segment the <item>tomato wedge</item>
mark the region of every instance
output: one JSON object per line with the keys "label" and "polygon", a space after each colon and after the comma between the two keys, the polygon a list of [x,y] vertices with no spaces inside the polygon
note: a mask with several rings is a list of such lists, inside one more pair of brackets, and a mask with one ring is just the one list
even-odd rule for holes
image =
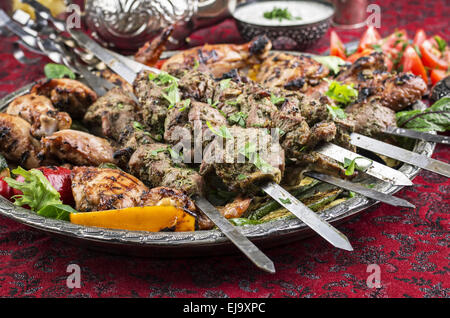
{"label": "tomato wedge", "polygon": [[349,56],[346,60],[351,63],[353,63],[360,58],[364,56],[370,55],[370,54],[374,52],[374,50],[372,49],[365,49],[361,52],[357,52]]}
{"label": "tomato wedge", "polygon": [[363,35],[359,43],[358,47],[357,52],[361,52],[365,50],[366,49],[371,49],[373,44],[377,44],[381,39],[381,36],[375,28],[374,26],[368,26],[368,28]]}
{"label": "tomato wedge", "polygon": [[339,57],[345,60],[346,58],[345,48],[342,41],[341,40],[335,31],[333,30],[330,35],[330,55]]}
{"label": "tomato wedge", "polygon": [[403,54],[401,65],[402,65],[402,71],[405,72],[410,72],[417,76],[421,76],[424,81],[428,84],[428,79],[427,74],[421,59],[415,50],[412,46],[408,46],[405,50]]}
{"label": "tomato wedge", "polygon": [[433,69],[437,68],[443,70],[447,70],[449,66],[448,62],[442,58],[442,54],[437,48],[433,46],[432,42],[430,40],[426,40],[419,46],[422,56],[422,60],[424,65],[428,67]]}
{"label": "tomato wedge", "polygon": [[448,74],[445,70],[433,69],[430,73],[430,77],[432,85],[434,85],[440,81],[448,75]]}
{"label": "tomato wedge", "polygon": [[425,31],[422,29],[418,29],[416,33],[413,42],[413,44],[419,46],[424,42],[427,38]]}

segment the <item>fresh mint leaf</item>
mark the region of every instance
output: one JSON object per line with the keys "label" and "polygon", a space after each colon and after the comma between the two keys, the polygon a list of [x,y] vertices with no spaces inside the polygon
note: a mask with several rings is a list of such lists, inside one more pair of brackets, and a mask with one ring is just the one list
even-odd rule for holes
{"label": "fresh mint leaf", "polygon": [[336,81],[333,81],[330,83],[329,90],[324,94],[337,102],[342,105],[345,106],[356,100],[358,96],[358,91],[352,87],[355,85],[352,82],[350,85],[344,84],[342,84]]}
{"label": "fresh mint leaf", "polygon": [[275,105],[276,105],[285,101],[285,98],[283,97],[279,97],[275,96],[272,92],[271,94],[271,103]]}
{"label": "fresh mint leaf", "polygon": [[246,120],[248,116],[248,115],[242,112],[238,112],[231,114],[228,118],[228,122],[233,125],[233,124],[237,124],[240,126],[245,128],[246,126]]}
{"label": "fresh mint leaf", "polygon": [[230,83],[231,79],[223,79],[225,80],[221,80],[219,83],[220,87],[220,90],[224,90],[228,88]]}
{"label": "fresh mint leaf", "polygon": [[282,202],[284,204],[291,204],[292,203],[290,199],[288,197],[287,199],[279,198],[280,202]]}
{"label": "fresh mint leaf", "polygon": [[400,127],[422,131],[439,131],[441,132],[450,130],[450,97],[443,97],[432,105],[432,106],[424,110],[417,110],[403,111],[396,113],[397,125]]}
{"label": "fresh mint leaf", "polygon": [[76,77],[75,73],[69,69],[69,68],[64,65],[59,64],[47,63],[44,68],[44,72],[47,78],[52,79],[69,77],[71,79],[75,79]]}
{"label": "fresh mint leaf", "polygon": [[337,106],[329,105],[327,105],[327,109],[331,115],[332,115],[333,119],[339,118],[340,119],[346,119],[347,117],[347,116],[344,110]]}
{"label": "fresh mint leaf", "polygon": [[214,134],[223,138],[228,139],[233,138],[233,137],[226,126],[223,125],[218,128],[218,130],[215,129],[209,121],[206,122],[206,123],[208,127]]}
{"label": "fresh mint leaf", "polygon": [[340,58],[335,56],[319,56],[315,55],[314,57],[313,55],[313,59],[322,64],[332,71],[334,74],[338,74],[341,68],[341,66],[345,65],[347,62]]}

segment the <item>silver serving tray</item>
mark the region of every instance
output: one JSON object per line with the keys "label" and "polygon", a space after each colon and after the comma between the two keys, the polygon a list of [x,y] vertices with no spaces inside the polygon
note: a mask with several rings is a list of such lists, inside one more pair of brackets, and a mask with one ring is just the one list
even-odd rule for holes
{"label": "silver serving tray", "polygon": [[[9,201],[0,196],[0,214],[21,223],[36,229],[55,236],[77,245],[110,253],[151,257],[180,257],[218,255],[238,252],[237,248],[218,230],[214,230],[190,232],[160,232],[156,233],[139,231],[118,230],[84,226],[73,224],[69,222],[51,219],[39,216],[29,210],[15,206]],[[272,221],[258,225],[248,225],[239,227],[242,233],[261,248],[268,248],[281,245],[315,235],[304,223],[297,219],[285,219]],[[326,220],[335,225],[340,224],[379,202],[357,195],[336,206],[319,213]],[[28,92],[33,84],[28,84],[0,100],[0,111],[4,111],[9,103],[15,98]],[[436,144],[423,141],[417,141],[412,151],[431,157]],[[374,189],[389,194],[394,194],[403,187],[391,185],[382,181],[376,181]],[[404,164],[398,169],[411,179],[419,173],[421,169],[407,164]],[[423,109],[427,106],[420,101],[413,105],[413,109]]]}

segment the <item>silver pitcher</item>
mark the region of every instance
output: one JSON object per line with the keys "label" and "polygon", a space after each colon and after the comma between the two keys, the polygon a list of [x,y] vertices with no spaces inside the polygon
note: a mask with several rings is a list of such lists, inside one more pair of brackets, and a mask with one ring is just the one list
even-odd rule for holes
{"label": "silver pitcher", "polygon": [[164,28],[177,22],[173,36],[180,46],[185,38],[196,29],[216,23],[228,16],[227,5],[227,0],[85,0],[85,22],[98,38],[108,45],[123,50],[135,50],[160,33]]}

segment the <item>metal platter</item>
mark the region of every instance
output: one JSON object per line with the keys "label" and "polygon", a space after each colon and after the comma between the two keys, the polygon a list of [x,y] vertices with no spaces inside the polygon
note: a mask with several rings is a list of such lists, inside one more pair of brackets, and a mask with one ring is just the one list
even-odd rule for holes
{"label": "metal platter", "polygon": [[[76,245],[107,252],[128,255],[152,257],[180,257],[218,255],[238,252],[237,248],[218,230],[214,230],[190,232],[160,232],[156,233],[107,229],[82,226],[63,221],[45,218],[37,215],[29,210],[15,206],[9,201],[0,196],[0,214],[30,227],[58,237]],[[262,249],[281,245],[315,235],[304,223],[296,219],[280,219],[257,225],[248,225],[239,227],[242,233]],[[319,212],[323,218],[334,225],[344,222],[379,202],[357,195],[331,208]],[[0,111],[4,111],[9,103],[15,98],[28,92],[32,84],[21,88],[0,100]],[[416,141],[413,151],[429,157],[434,152],[435,144],[422,141]],[[394,186],[378,180],[375,184],[374,189],[388,194],[394,194],[400,190],[402,186]],[[420,172],[419,168],[404,163],[399,169],[411,180]],[[413,109],[423,109],[427,106],[422,102],[417,102],[413,105]]]}

